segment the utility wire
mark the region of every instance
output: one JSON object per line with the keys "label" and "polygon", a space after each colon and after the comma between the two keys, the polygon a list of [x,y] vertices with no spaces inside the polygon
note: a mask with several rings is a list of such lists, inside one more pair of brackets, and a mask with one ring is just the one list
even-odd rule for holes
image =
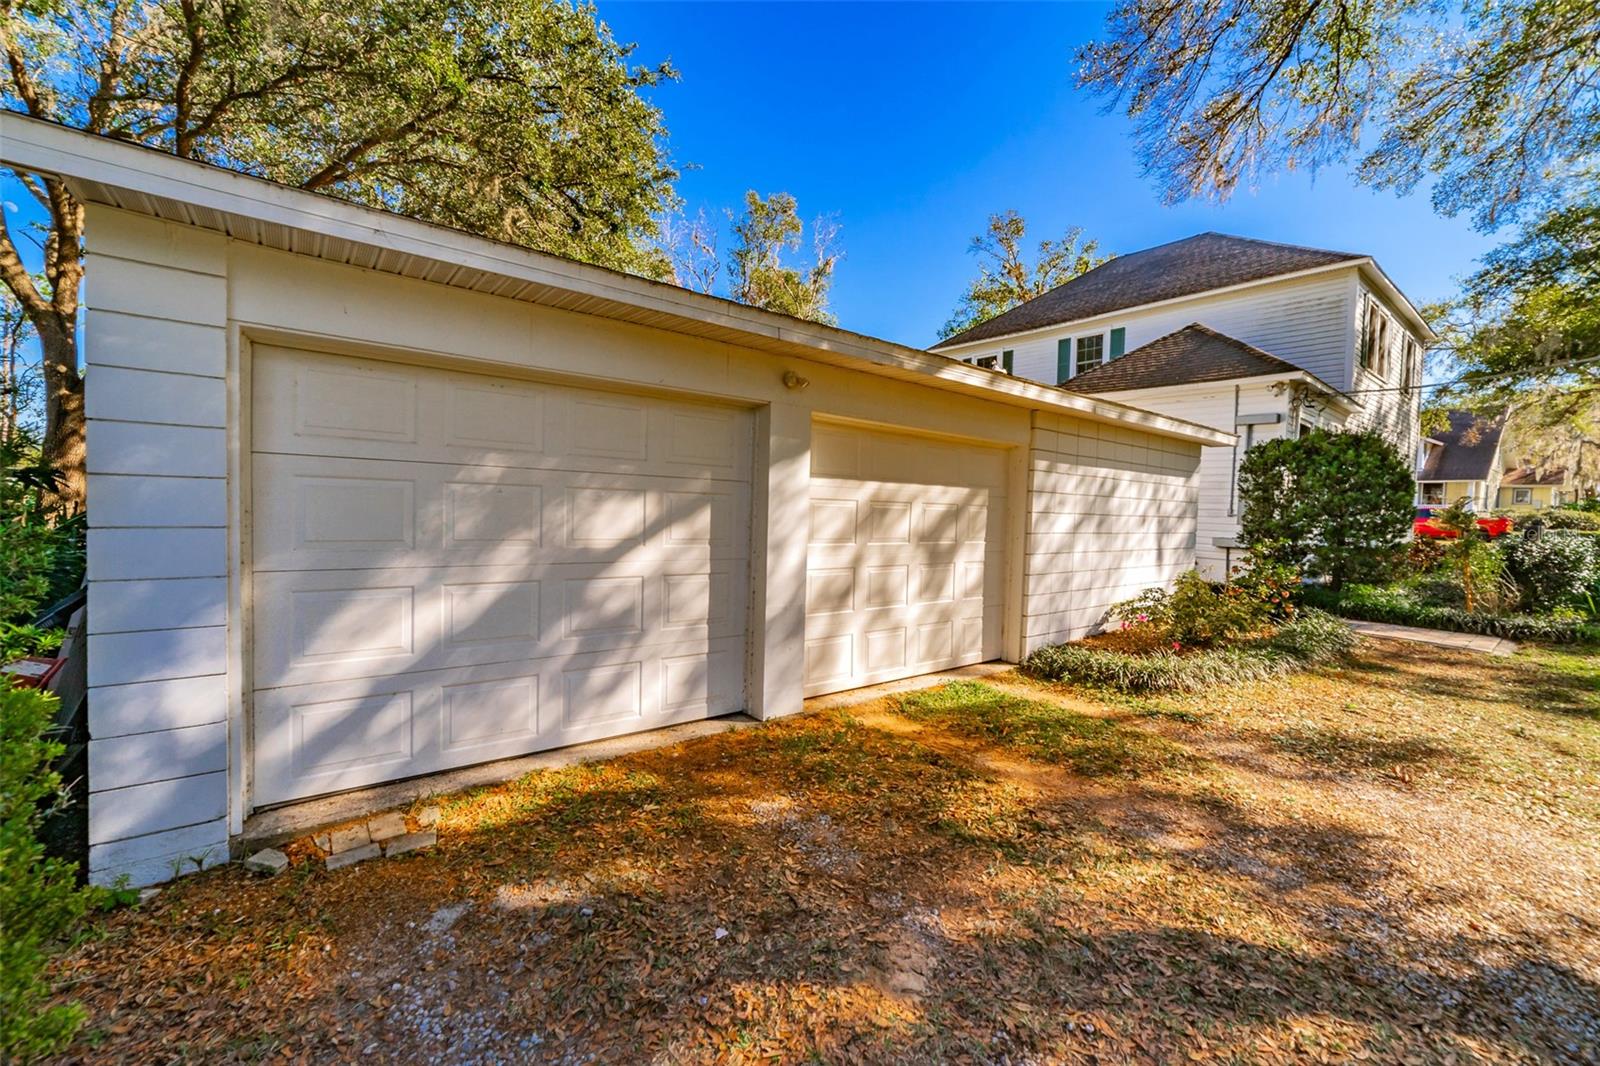
{"label": "utility wire", "polygon": [[[1439,389],[1469,381],[1486,381],[1502,378],[1524,376],[1526,371],[1504,371],[1482,375],[1467,374],[1449,381],[1413,386],[1395,386],[1344,390],[1340,390],[1346,395],[1417,391]],[[1566,371],[1594,363],[1600,363],[1600,355],[1572,362],[1543,368],[1548,371]],[[1591,386],[1577,386],[1577,388],[1585,389]]]}

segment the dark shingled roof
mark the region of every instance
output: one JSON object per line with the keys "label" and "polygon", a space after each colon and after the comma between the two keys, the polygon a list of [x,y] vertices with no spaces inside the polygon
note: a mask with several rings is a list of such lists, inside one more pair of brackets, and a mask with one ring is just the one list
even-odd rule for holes
{"label": "dark shingled roof", "polygon": [[1002,314],[936,344],[932,349],[1008,335],[1060,323],[1074,321],[1133,307],[1367,257],[1363,255],[1309,248],[1210,232],[1118,257]]}
{"label": "dark shingled roof", "polygon": [[1444,446],[1434,450],[1416,477],[1420,481],[1485,480],[1491,476],[1504,427],[1504,415],[1486,416],[1466,411],[1452,411],[1448,413],[1449,431],[1429,434],[1430,439],[1441,442]]}
{"label": "dark shingled roof", "polygon": [[1219,381],[1275,374],[1289,374],[1303,372],[1300,368],[1267,352],[1198,323],[1161,337],[1098,367],[1062,383],[1062,387],[1076,392],[1095,393]]}

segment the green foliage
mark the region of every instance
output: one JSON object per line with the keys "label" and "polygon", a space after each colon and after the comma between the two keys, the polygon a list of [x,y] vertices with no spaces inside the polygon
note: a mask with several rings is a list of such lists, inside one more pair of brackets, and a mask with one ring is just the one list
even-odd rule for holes
{"label": "green foliage", "polygon": [[1213,584],[1194,569],[1179,576],[1171,592],[1158,588],[1149,589],[1133,599],[1114,605],[1109,615],[1129,627],[1140,626],[1149,627],[1164,639],[1183,644],[1205,645],[1258,632],[1268,622],[1272,608],[1266,600],[1240,586]]}
{"label": "green foliage", "polygon": [[83,916],[92,894],[76,886],[74,864],[46,857],[37,836],[42,817],[41,805],[60,795],[62,783],[49,764],[63,749],[45,738],[55,709],[54,697],[0,682],[0,931],[0,1061],[27,1061],[62,1049],[83,1022],[83,1011],[75,1005],[49,1005],[50,989],[44,973],[50,951],[68,935]]}
{"label": "green foliage", "polygon": [[1527,508],[1498,510],[1497,514],[1512,518],[1514,529],[1522,529],[1536,523],[1548,530],[1569,531],[1600,531],[1600,511],[1588,511],[1562,507],[1536,510]]}
{"label": "green foliage", "polygon": [[1134,776],[1185,762],[1183,751],[1163,738],[1142,731],[1125,728],[1106,718],[1078,713],[1051,702],[1027,699],[980,683],[966,680],[899,697],[896,709],[916,721],[937,723],[941,727],[987,743],[1004,745],[1086,776]]}
{"label": "green foliage", "polygon": [[75,590],[83,578],[85,521],[81,515],[65,515],[51,503],[56,482],[53,471],[39,463],[37,448],[21,435],[0,444],[0,571],[0,624],[27,624],[41,605]]}
{"label": "green foliage", "polygon": [[1248,553],[1243,563],[1235,567],[1229,586],[1238,594],[1261,604],[1270,620],[1281,621],[1293,618],[1297,612],[1297,601],[1302,584],[1299,568],[1279,559],[1279,549],[1272,545],[1259,545]]}
{"label": "green foliage", "polygon": [[673,172],[664,150],[662,115],[643,92],[677,76],[670,66],[632,64],[633,46],[616,42],[590,5],[546,0],[385,0],[237,0],[226,4],[157,2],[133,6],[100,0],[42,0],[13,15],[20,67],[38,92],[31,106],[13,77],[5,103],[51,119],[408,215],[599,264],[658,275],[665,269],[646,239],[655,232],[653,218],[671,202]]}
{"label": "green foliage", "polygon": [[0,622],[0,663],[5,663],[29,656],[54,654],[61,646],[65,633],[62,629],[42,629],[29,625],[16,625]]}
{"label": "green foliage", "polygon": [[1545,469],[1563,468],[1581,484],[1600,479],[1600,350],[1600,203],[1592,178],[1578,187],[1587,190],[1583,198],[1558,206],[1482,259],[1482,267],[1467,278],[1457,298],[1431,312],[1441,338],[1442,370],[1455,384],[1434,395],[1434,404],[1484,411],[1512,408],[1508,439],[1515,439],[1518,455]]}
{"label": "green foliage", "polygon": [[835,321],[827,309],[828,294],[839,255],[831,249],[836,227],[822,219],[813,223],[814,262],[805,268],[793,267],[785,262],[786,254],[799,250],[805,228],[799,217],[795,198],[787,193],[776,193],[764,199],[752,190],[746,193],[746,213],[734,226],[736,243],[730,254],[728,268],[731,281],[730,296],[738,302],[813,321],[831,324]]}
{"label": "green foliage", "polygon": [[972,240],[969,251],[979,258],[979,273],[966,290],[951,316],[940,330],[940,339],[954,336],[1049,291],[1110,260],[1113,256],[1100,254],[1097,239],[1085,240],[1082,227],[1070,227],[1059,240],[1040,240],[1033,264],[1026,263],[1021,244],[1026,234],[1026,222],[1015,210],[989,216],[987,231]]}
{"label": "green foliage", "polygon": [[1271,636],[1185,655],[1163,652],[1141,655],[1103,650],[1079,644],[1054,645],[1037,650],[1021,663],[1023,672],[1041,679],[1094,685],[1133,694],[1198,691],[1217,685],[1270,679],[1338,658],[1353,646],[1355,637],[1344,623],[1320,611],[1303,611],[1296,619],[1279,627]]}
{"label": "green foliage", "polygon": [[1306,604],[1347,618],[1556,644],[1600,644],[1600,626],[1571,616],[1504,614],[1469,612],[1464,609],[1419,603],[1406,588],[1395,586],[1384,587],[1356,584],[1337,593],[1327,589],[1307,588],[1302,599]]}
{"label": "green foliage", "polygon": [[1523,605],[1530,610],[1545,612],[1561,607],[1586,604],[1589,591],[1600,578],[1600,542],[1584,536],[1547,530],[1537,535],[1514,535],[1504,550],[1509,573],[1522,591]]}
{"label": "green foliage", "polygon": [[1412,524],[1415,486],[1410,465],[1389,442],[1374,432],[1330,432],[1315,430],[1303,437],[1273,439],[1247,449],[1240,464],[1238,488],[1241,507],[1241,534],[1263,560],[1291,566],[1310,559],[1313,570],[1327,575],[1336,589],[1347,581],[1386,576],[1404,555]]}
{"label": "green foliage", "polygon": [[1434,206],[1444,214],[1472,211],[1479,226],[1489,228],[1515,214],[1520,205],[1554,195],[1592,164],[1600,137],[1600,16],[1592,0],[1512,0],[1456,6],[1421,0],[1376,0],[1360,4],[1237,0],[1227,3],[1189,4],[1157,0],[1120,0],[1109,16],[1104,38],[1079,50],[1079,82],[1122,107],[1132,121],[1143,170],[1160,182],[1169,201],[1197,195],[1223,197],[1274,169],[1314,168],[1359,159],[1357,173],[1366,183],[1406,191],[1430,181]]}

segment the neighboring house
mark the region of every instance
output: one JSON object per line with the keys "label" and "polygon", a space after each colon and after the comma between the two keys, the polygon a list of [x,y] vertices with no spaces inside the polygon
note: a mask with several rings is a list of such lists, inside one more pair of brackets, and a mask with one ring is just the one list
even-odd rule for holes
{"label": "neighboring house", "polygon": [[1465,498],[1472,510],[1486,512],[1496,508],[1502,479],[1502,448],[1506,420],[1504,415],[1485,416],[1465,411],[1449,411],[1447,428],[1423,438],[1419,446],[1416,477],[1418,486],[1417,503],[1427,505],[1449,505]]}
{"label": "neighboring house", "polygon": [[1201,450],[1233,445],[1229,432],[963,365],[933,354],[339,201],[10,113],[0,116],[3,164],[59,177],[85,207],[90,295],[84,332],[88,426],[89,877],[145,884],[224,859],[257,810],[584,741],[743,711],[762,719],[799,711],[805,697],[1026,652],[1093,631],[1111,604],[1193,566]]}
{"label": "neighboring house", "polygon": [[1530,465],[1507,469],[1501,477],[1496,506],[1500,508],[1543,508],[1555,506],[1577,499],[1580,494],[1577,484],[1565,469],[1540,470]]}
{"label": "neighboring house", "polygon": [[1197,562],[1208,573],[1220,577],[1239,557],[1237,471],[1242,450],[1259,441],[1321,428],[1376,428],[1409,457],[1417,448],[1418,400],[1423,352],[1436,335],[1370,256],[1299,247],[1211,232],[1116,258],[1034,299],[942,342],[932,350],[969,362],[1238,433],[1234,449],[1206,451],[1202,461]]}

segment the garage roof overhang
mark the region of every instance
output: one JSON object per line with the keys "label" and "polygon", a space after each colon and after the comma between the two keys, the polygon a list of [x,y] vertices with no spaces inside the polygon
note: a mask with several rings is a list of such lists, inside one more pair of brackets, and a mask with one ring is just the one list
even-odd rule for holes
{"label": "garage roof overhang", "polygon": [[566,259],[275,183],[267,180],[9,112],[0,112],[0,163],[22,170],[59,176],[79,199],[224,233],[233,239],[365,268],[837,366],[1012,405],[1129,427],[1206,446],[1231,446],[1234,436],[1209,427],[1102,400],[1097,400],[888,341],[747,306],[672,285]]}

